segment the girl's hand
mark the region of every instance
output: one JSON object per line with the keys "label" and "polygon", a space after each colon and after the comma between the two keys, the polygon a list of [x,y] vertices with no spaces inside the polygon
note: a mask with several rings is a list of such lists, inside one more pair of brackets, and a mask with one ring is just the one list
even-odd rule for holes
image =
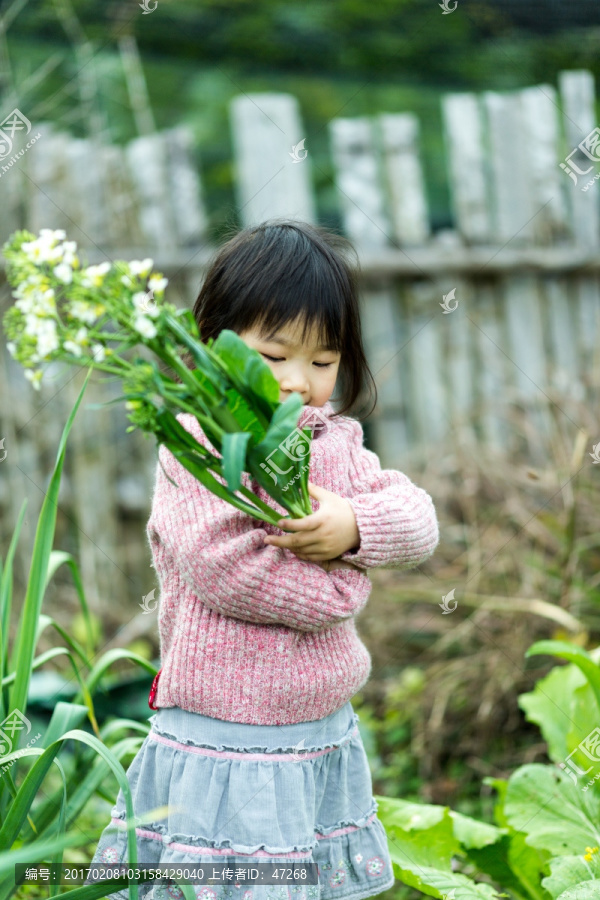
{"label": "girl's hand", "polygon": [[364,572],[364,570],[350,562],[337,559],[328,560],[315,563],[325,569],[325,571],[330,572],[337,569],[353,569]]}
{"label": "girl's hand", "polygon": [[360,537],[354,512],[349,501],[332,492],[308,482],[309,495],[318,500],[320,505],[318,511],[299,519],[281,519],[276,525],[284,530],[294,532],[288,536],[265,536],[265,543],[291,550],[298,558],[311,561],[332,560],[348,550],[359,548]]}

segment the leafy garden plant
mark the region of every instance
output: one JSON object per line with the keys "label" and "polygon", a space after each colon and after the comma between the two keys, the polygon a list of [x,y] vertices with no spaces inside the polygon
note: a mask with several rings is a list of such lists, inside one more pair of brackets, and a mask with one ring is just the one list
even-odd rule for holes
{"label": "leafy garden plant", "polygon": [[[93,625],[76,561],[70,554],[53,550],[60,484],[67,439],[91,373],[87,377],[63,431],[54,468],[38,519],[28,581],[12,648],[9,643],[9,626],[13,602],[13,561],[25,514],[26,500],[22,506],[5,559],[0,558],[0,732],[0,900],[9,900],[17,891],[14,865],[64,865],[64,850],[82,848],[90,843],[89,833],[77,824],[83,811],[95,794],[102,795],[102,786],[111,771],[124,793],[128,830],[128,858],[133,867],[138,863],[135,827],[148,819],[134,816],[131,792],[122,760],[136,754],[149,730],[149,724],[114,718],[100,728],[96,720],[93,697],[106,673],[116,660],[126,659],[156,675],[156,669],[147,660],[126,649],[114,649],[101,655],[96,647]],[[66,656],[80,689],[71,702],[57,702],[44,733],[32,735],[33,728],[27,716],[27,700],[32,672],[59,655]],[[41,612],[46,588],[62,565],[69,568],[75,583],[86,626],[85,645],[67,633],[60,623]],[[108,895],[126,884],[121,876],[70,890],[73,900],[91,900]],[[53,629],[66,644],[35,654],[41,636]],[[58,774],[58,789],[48,792],[48,784],[51,768]],[[186,900],[196,900],[192,885],[180,885]],[[138,900],[138,885],[132,881],[129,886],[130,900]],[[65,742],[74,744],[74,753],[61,754]],[[79,727],[87,720],[94,733]],[[28,739],[25,747],[18,747],[21,735]],[[57,885],[49,885],[51,897],[57,893]],[[28,771],[19,779],[19,769],[26,765]]]}
{"label": "leafy garden plant", "polygon": [[557,667],[537,683],[534,690],[518,698],[528,720],[537,723],[548,745],[548,754],[554,765],[537,763],[521,765],[508,779],[484,778],[497,792],[494,814],[496,824],[483,823],[442,806],[422,804],[379,796],[378,814],[388,834],[390,850],[397,878],[430,896],[470,900],[498,897],[495,884],[508,896],[531,900],[587,900],[600,895],[600,648],[587,652],[578,646],[560,641],[540,641],[529,648],[526,655],[552,654],[569,661],[569,665]]}
{"label": "leafy garden plant", "polygon": [[[42,229],[38,237],[26,231],[15,232],[3,249],[15,303],[6,311],[3,321],[9,353],[25,368],[25,375],[38,390],[43,376],[42,362],[57,361],[102,370],[122,379],[124,394],[112,402],[125,401],[132,427],[151,433],[172,452],[179,462],[213,493],[257,519],[276,525],[282,516],[253,492],[243,478],[244,471],[294,519],[312,513],[308,489],[310,428],[296,427],[304,403],[297,392],[280,404],[278,383],[262,357],[231,330],[223,330],[217,339],[202,343],[192,311],[179,309],[163,300],[167,279],[152,271],[152,259],[81,267],[76,242],[68,241],[63,230]],[[194,415],[217,454],[201,444],[175,418],[180,412]],[[127,358],[122,354],[141,344],[157,359]],[[180,379],[178,383],[159,369],[158,360],[167,364]],[[181,359],[180,348],[191,353],[196,368],[190,369]],[[280,484],[272,469],[287,474],[286,484]]]}

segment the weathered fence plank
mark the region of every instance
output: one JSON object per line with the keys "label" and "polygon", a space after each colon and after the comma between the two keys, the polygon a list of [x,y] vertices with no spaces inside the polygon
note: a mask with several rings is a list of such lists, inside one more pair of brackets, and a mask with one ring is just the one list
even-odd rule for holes
{"label": "weathered fence plank", "polygon": [[[482,109],[475,94],[450,94],[441,101],[448,150],[450,189],[455,205],[458,233],[464,242],[479,244],[491,241],[493,230],[490,196],[487,186],[487,174],[488,166],[484,151]],[[480,281],[469,290],[470,284],[466,279],[452,276],[455,298],[460,313],[445,315],[455,323],[452,332],[456,346],[448,351],[453,357],[461,353],[467,353],[478,379],[480,400],[479,417],[485,409],[486,421],[481,430],[481,441],[489,444],[501,439],[503,434],[501,406],[498,402],[502,391],[498,367],[487,369],[479,363],[477,349],[482,341],[491,342],[490,332],[495,332],[495,310],[490,293]],[[475,269],[476,273],[495,259],[495,251],[487,251]],[[464,251],[460,245],[454,245],[445,257],[453,254],[455,260]],[[467,327],[468,319],[477,321],[475,327]],[[477,415],[473,405],[470,413]],[[467,435],[472,432],[464,425]],[[450,371],[457,371],[454,363]],[[459,388],[454,383],[453,392]]]}
{"label": "weathered fence plank", "polygon": [[428,211],[418,143],[419,125],[417,117],[410,114],[383,114],[378,117],[382,138],[382,145],[386,182],[389,192],[389,213],[395,236],[401,246],[422,244],[428,239],[430,232]]}
{"label": "weathered fence plank", "polygon": [[[361,247],[378,248],[387,246],[391,240],[391,226],[386,214],[376,145],[370,119],[334,119],[330,124],[330,130],[336,183],[344,219],[344,229],[349,238]],[[406,449],[406,423],[401,416],[399,406],[406,390],[402,382],[398,348],[402,346],[396,291],[390,279],[379,278],[366,285],[362,300],[362,312],[365,346],[378,389],[378,402],[371,424],[376,443],[381,453],[382,464],[386,465],[394,454]]]}
{"label": "weathered fence plank", "polygon": [[[597,249],[600,238],[600,212],[598,196],[599,184],[594,184],[586,193],[582,189],[588,180],[598,169],[579,147],[596,127],[594,79],[590,72],[582,69],[560,73],[559,82],[563,113],[563,120],[568,154],[576,150],[575,159],[581,172],[591,167],[589,174],[577,177],[576,185],[570,178],[564,177],[571,213],[572,231],[575,239],[582,246]],[[594,394],[598,381],[591,378],[600,331],[600,281],[597,276],[583,276],[574,278],[578,318],[578,338],[580,378],[587,385],[589,402],[598,402]]]}
{"label": "weathered fence plank", "polygon": [[380,176],[380,171],[372,125],[370,119],[361,117],[353,119],[334,119],[330,124],[331,148],[335,169],[335,178],[346,234],[362,248],[385,247],[391,242],[392,228],[386,212]]}
{"label": "weathered fence plank", "polygon": [[130,173],[133,180],[138,201],[139,219],[144,241],[148,247],[162,246],[168,248],[177,246],[175,216],[174,218],[169,191],[169,183],[167,153],[165,139],[162,132],[138,137],[127,145],[126,152]]}
{"label": "weathered fence plank", "polygon": [[261,93],[238,96],[232,101],[230,109],[233,141],[236,161],[238,209],[244,225],[255,224],[267,218],[284,216],[315,222],[316,216],[313,195],[310,182],[310,164],[308,148],[299,146],[306,137],[301,119],[297,100],[292,95]]}
{"label": "weathered fence plank", "polygon": [[457,229],[467,244],[491,242],[492,232],[490,207],[486,185],[487,179],[483,143],[483,129],[479,104],[475,94],[447,94],[442,100],[442,110],[447,148],[451,195],[453,200]]}
{"label": "weathered fence plank", "polygon": [[474,323],[474,358],[477,374],[474,387],[477,395],[477,402],[472,415],[480,427],[483,443],[508,452],[510,430],[507,424],[507,387],[509,383],[508,368],[510,364],[502,348],[506,342],[501,315],[502,304],[499,285],[488,282],[478,281],[474,290],[478,300],[468,312]]}
{"label": "weathered fence plank", "polygon": [[567,209],[562,188],[562,174],[557,164],[559,135],[559,116],[556,90],[551,85],[543,84],[521,90],[517,95],[520,99],[522,128],[527,147],[526,158],[522,163],[528,175],[534,212],[533,233],[537,244],[550,244],[568,237],[568,224]]}

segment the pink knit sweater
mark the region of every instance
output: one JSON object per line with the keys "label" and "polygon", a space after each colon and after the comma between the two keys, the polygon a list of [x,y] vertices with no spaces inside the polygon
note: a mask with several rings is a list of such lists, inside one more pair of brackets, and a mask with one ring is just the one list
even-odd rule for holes
{"label": "pink knit sweater", "polygon": [[[310,481],[352,501],[360,536],[359,549],[341,556],[363,570],[340,569],[326,572],[320,565],[300,559],[289,550],[263,544],[264,534],[285,534],[282,530],[252,518],[209,492],[161,445],[147,533],[160,586],[158,621],[162,670],[155,701],[157,707],[178,707],[219,719],[248,724],[280,725],[320,719],[340,709],[367,682],[371,669],[371,656],[357,634],[354,617],[365,607],[372,585],[364,570],[377,567],[408,569],[421,563],[432,554],[439,541],[438,523],[431,497],[397,469],[382,470],[377,455],[364,447],[361,423],[345,416],[331,419],[334,409],[328,401],[318,412],[328,420],[328,428],[315,434],[311,444]],[[179,414],[178,421],[212,452],[216,452],[192,415]],[[287,513],[244,473],[243,482],[285,517]],[[313,407],[305,406],[299,425],[315,412]],[[169,483],[159,464],[179,486]],[[314,512],[319,503],[311,497]]]}

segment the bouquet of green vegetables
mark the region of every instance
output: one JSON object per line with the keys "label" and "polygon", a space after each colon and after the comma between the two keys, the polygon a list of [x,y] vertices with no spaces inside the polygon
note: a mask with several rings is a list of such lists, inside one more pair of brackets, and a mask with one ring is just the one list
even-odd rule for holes
{"label": "bouquet of green vegetables", "polygon": [[[311,430],[296,427],[303,406],[300,394],[294,393],[283,403],[279,403],[279,385],[263,358],[229,329],[203,345],[193,314],[163,301],[167,280],[159,273],[152,273],[153,260],[107,262],[82,268],[75,242],[65,240],[65,231],[42,229],[38,237],[24,230],[14,233],[3,249],[15,301],[2,318],[9,352],[25,369],[25,375],[38,390],[43,373],[38,364],[56,360],[106,371],[122,379],[123,395],[110,403],[125,401],[132,427],[151,433],[174,454],[180,463],[213,493],[259,520],[276,524],[282,517],[242,483],[242,472],[246,472],[294,519],[312,513],[308,490],[308,467]],[[200,444],[175,418],[181,412],[194,415],[219,457]],[[181,379],[180,384],[160,371],[156,361],[143,358],[124,359],[123,353],[141,343],[159,360],[167,364]],[[189,352],[197,368],[191,369],[183,361],[179,351]],[[286,485],[280,485],[272,469],[287,474]]]}

